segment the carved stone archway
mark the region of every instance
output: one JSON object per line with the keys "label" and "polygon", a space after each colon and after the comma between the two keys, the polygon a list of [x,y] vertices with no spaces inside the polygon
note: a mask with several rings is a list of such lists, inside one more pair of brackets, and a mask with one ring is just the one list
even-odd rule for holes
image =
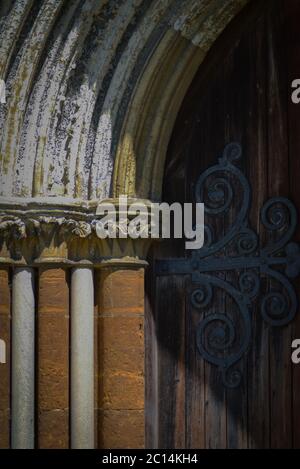
{"label": "carved stone archway", "polygon": [[[138,242],[102,243],[97,239],[93,226],[99,201],[121,195],[150,200],[160,200],[165,155],[168,142],[178,109],[198,67],[209,49],[220,33],[248,0],[134,0],[99,1],[95,0],[3,0],[0,7],[0,78],[6,82],[6,104],[0,106],[0,275],[1,287],[0,314],[5,315],[5,338],[9,340],[11,311],[14,336],[25,342],[23,355],[16,353],[17,339],[12,345],[12,356],[0,370],[5,379],[0,381],[2,396],[0,446],[8,446],[11,437],[13,447],[62,447],[90,447],[94,445],[94,422],[92,382],[92,349],[80,340],[80,324],[90,339],[93,335],[93,287],[99,304],[97,318],[104,345],[97,355],[103,362],[99,372],[99,392],[97,409],[98,445],[106,447],[144,446],[143,302],[143,271],[147,249]],[[34,378],[34,340],[38,343],[39,373]],[[54,347],[49,346],[48,330],[60,338]],[[71,371],[68,367],[69,332],[71,336]],[[37,427],[33,426],[34,408],[38,408]],[[69,385],[71,389],[73,404],[69,412]],[[34,397],[34,379],[38,384],[38,396]],[[38,338],[34,329],[35,316],[38,322]],[[62,367],[57,366],[57,357],[61,357]],[[71,291],[71,307],[69,307],[69,282]],[[63,327],[58,316],[66,318]],[[20,314],[26,302],[26,314]],[[82,315],[83,307],[90,320]],[[8,386],[12,374],[12,389]]]}

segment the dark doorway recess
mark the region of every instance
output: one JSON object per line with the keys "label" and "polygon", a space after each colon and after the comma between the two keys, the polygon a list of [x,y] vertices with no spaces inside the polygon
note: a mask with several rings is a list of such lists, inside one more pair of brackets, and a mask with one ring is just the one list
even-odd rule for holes
{"label": "dark doorway recess", "polygon": [[[176,448],[300,448],[300,367],[291,363],[291,344],[293,339],[300,338],[300,315],[298,310],[291,313],[295,305],[286,285],[290,285],[300,299],[300,278],[288,279],[286,275],[298,254],[294,244],[287,250],[287,244],[300,241],[299,223],[295,223],[294,215],[285,202],[288,198],[300,216],[300,106],[291,102],[291,82],[300,76],[300,2],[296,0],[252,1],[221,35],[200,67],[182,104],[169,145],[164,177],[163,200],[169,202],[195,202],[198,196],[213,207],[223,206],[231,196],[231,202],[224,211],[213,210],[205,216],[211,228],[212,244],[222,240],[237,222],[238,215],[246,202],[244,196],[247,184],[238,178],[241,173],[249,185],[250,192],[243,240],[239,231],[213,255],[219,261],[241,255],[243,262],[230,269],[220,268],[209,272],[216,280],[203,291],[203,279],[194,277],[179,266],[170,273],[167,261],[166,275],[161,275],[162,259],[188,259],[191,266],[193,253],[185,250],[183,241],[162,241],[152,248],[146,282],[147,294],[146,325],[146,434],[148,447]],[[289,252],[289,266],[279,263],[270,267],[277,274],[269,276],[267,267],[256,265],[249,269],[249,260],[262,255],[264,248],[277,244],[294,222],[295,230],[272,256],[277,259]],[[199,178],[207,169],[219,164],[225,145],[238,141],[243,151],[239,159],[231,158],[230,165],[238,169],[236,173],[218,167],[205,187],[199,190]],[[234,363],[224,384],[223,370],[200,353],[201,348],[212,348],[221,363],[229,364],[226,357],[242,355]],[[240,307],[243,295],[252,298],[247,311],[249,323],[246,327]],[[265,218],[263,209],[268,199],[277,198]],[[202,337],[198,327],[204,321],[212,328]],[[242,293],[241,298],[234,298],[223,285]],[[193,265],[195,270],[203,268],[204,259]],[[243,351],[247,336],[245,327],[249,328],[250,337]],[[282,315],[292,315],[284,321]],[[287,283],[280,282],[284,275]]]}

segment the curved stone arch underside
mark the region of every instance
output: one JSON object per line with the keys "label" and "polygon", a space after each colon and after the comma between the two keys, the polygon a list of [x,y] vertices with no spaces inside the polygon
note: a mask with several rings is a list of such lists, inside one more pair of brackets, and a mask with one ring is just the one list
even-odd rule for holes
{"label": "curved stone arch underside", "polygon": [[48,200],[54,197],[92,201],[123,194],[156,200],[160,199],[164,162],[168,141],[179,107],[195,73],[210,47],[232,18],[237,15],[248,0],[121,0],[2,0],[0,8],[0,77],[6,81],[6,104],[0,106],[0,198],[5,199],[18,197]]}

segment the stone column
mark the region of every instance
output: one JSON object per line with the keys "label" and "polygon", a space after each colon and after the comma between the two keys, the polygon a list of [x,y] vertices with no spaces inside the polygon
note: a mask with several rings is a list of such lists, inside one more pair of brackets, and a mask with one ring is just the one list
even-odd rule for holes
{"label": "stone column", "polygon": [[11,319],[10,310],[10,294],[8,269],[4,268],[1,268],[0,273],[0,339],[5,343],[5,363],[0,363],[0,449],[5,449],[9,448],[10,434],[10,328],[11,330],[10,323]]}
{"label": "stone column", "polygon": [[134,264],[127,264],[109,263],[100,270],[99,281],[97,286],[99,323],[98,350],[99,371],[98,390],[99,399],[98,422],[99,448],[144,448],[144,306],[144,266],[138,263]]}
{"label": "stone column", "polygon": [[93,273],[92,269],[78,266],[72,270],[71,279],[71,447],[75,449],[90,449],[94,448],[94,296]]}
{"label": "stone column", "polygon": [[38,393],[37,399],[38,417],[37,440],[38,448],[47,449],[64,449],[69,448],[69,350],[70,341],[69,336],[69,298],[68,271],[62,268],[53,266],[39,269],[38,306],[38,313],[37,324],[38,328],[37,341],[37,371]]}
{"label": "stone column", "polygon": [[34,401],[35,395],[34,390],[35,348],[34,344],[35,326],[35,308],[34,285],[34,273],[33,269],[20,267],[15,269],[13,274],[12,297],[12,431],[11,435],[12,441],[12,448],[23,449],[30,449],[34,448]]}

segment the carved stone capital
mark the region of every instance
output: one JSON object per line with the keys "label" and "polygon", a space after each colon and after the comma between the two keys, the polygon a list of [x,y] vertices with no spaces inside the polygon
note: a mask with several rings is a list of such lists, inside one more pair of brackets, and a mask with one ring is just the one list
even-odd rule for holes
{"label": "carved stone capital", "polygon": [[[72,264],[76,263],[97,265],[118,259],[127,262],[146,258],[148,249],[151,243],[152,238],[143,238],[133,239],[129,237],[123,238],[118,236],[124,234],[129,225],[130,221],[136,214],[130,213],[119,223],[117,219],[115,227],[111,222],[111,227],[117,231],[117,237],[113,239],[109,238],[101,239],[98,235],[98,228],[104,215],[97,214],[98,202],[94,201],[81,205],[77,203],[52,203],[42,204],[38,201],[33,201],[18,203],[14,200],[0,203],[0,263],[10,264],[35,265],[49,263],[55,263]],[[120,210],[116,200],[109,199],[106,201],[114,206],[117,217]],[[138,202],[138,199],[130,199],[127,203]],[[146,201],[150,208],[151,203]]]}

